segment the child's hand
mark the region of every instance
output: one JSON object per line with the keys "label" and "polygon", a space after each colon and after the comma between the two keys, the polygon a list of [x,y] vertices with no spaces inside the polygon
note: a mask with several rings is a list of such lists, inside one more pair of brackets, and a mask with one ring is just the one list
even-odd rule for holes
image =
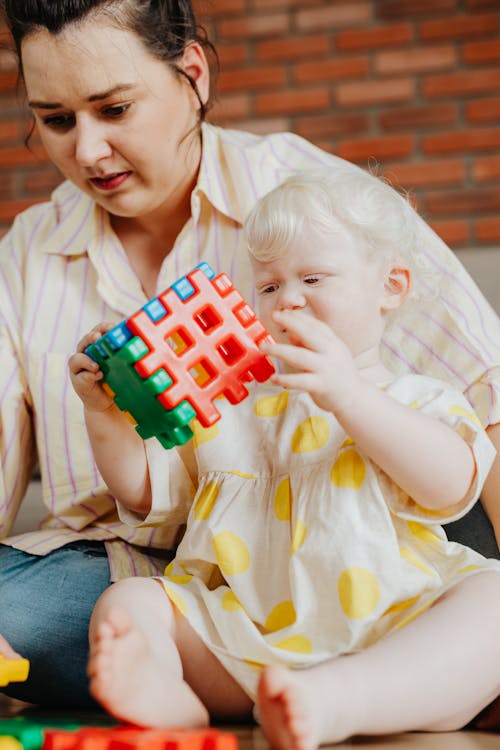
{"label": "child's hand", "polygon": [[282,387],[301,390],[308,392],[319,408],[333,412],[347,401],[352,399],[356,385],[360,380],[359,372],[353,357],[348,347],[331,329],[327,324],[299,310],[287,310],[273,312],[273,318],[286,332],[290,343],[262,344],[261,349],[265,354],[278,359],[291,366],[295,372],[289,373],[276,373],[270,380]]}
{"label": "child's hand", "polygon": [[99,381],[103,379],[103,374],[98,365],[94,360],[84,353],[85,348],[96,341],[105,333],[113,327],[111,323],[102,323],[97,325],[87,334],[81,340],[78,344],[76,353],[71,356],[68,363],[70,372],[71,381],[76,392],[83,402],[86,409],[90,411],[105,411],[114,403],[112,398],[105,391]]}

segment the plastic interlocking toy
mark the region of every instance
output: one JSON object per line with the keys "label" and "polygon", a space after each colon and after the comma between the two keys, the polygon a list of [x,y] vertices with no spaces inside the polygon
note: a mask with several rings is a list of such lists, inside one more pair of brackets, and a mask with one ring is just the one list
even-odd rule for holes
{"label": "plastic interlocking toy", "polygon": [[188,423],[196,416],[203,427],[211,426],[221,417],[213,401],[223,394],[231,404],[240,403],[249,393],[244,384],[253,380],[260,382],[267,380],[275,370],[271,360],[260,352],[259,343],[272,338],[224,272],[216,276],[208,263],[202,263],[127,319],[113,328],[84,350],[101,366],[105,383],[119,408],[131,415],[143,440],[155,436],[165,448],[184,444],[194,435]]}

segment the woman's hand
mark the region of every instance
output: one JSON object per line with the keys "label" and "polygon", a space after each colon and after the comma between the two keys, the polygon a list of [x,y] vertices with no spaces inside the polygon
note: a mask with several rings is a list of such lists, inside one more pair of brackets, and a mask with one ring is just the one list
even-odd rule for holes
{"label": "woman's hand", "polygon": [[275,383],[285,388],[302,390],[309,393],[319,408],[333,412],[348,400],[352,400],[356,383],[360,382],[360,375],[353,357],[348,347],[331,329],[327,324],[299,310],[288,310],[273,312],[273,319],[286,333],[290,343],[266,343],[261,346],[262,353],[275,357],[293,368],[294,372],[277,373],[270,379]]}
{"label": "woman's hand", "polygon": [[103,374],[99,366],[94,360],[84,353],[85,348],[97,340],[114,326],[110,323],[104,322],[97,325],[78,342],[77,352],[71,356],[68,362],[72,384],[77,394],[81,399],[86,409],[90,411],[102,412],[108,409],[114,403],[112,398],[102,387],[101,382]]}

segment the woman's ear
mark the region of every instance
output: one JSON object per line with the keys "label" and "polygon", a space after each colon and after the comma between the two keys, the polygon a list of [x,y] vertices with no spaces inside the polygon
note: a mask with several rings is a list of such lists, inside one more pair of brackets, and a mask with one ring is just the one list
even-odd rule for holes
{"label": "woman's ear", "polygon": [[202,102],[206,104],[209,98],[210,88],[210,74],[209,67],[204,50],[198,42],[191,42],[185,47],[182,58],[179,65],[194,83],[196,87]]}
{"label": "woman's ear", "polygon": [[382,306],[382,310],[395,310],[406,300],[411,288],[411,272],[408,267],[401,265],[392,265],[389,269],[385,279]]}

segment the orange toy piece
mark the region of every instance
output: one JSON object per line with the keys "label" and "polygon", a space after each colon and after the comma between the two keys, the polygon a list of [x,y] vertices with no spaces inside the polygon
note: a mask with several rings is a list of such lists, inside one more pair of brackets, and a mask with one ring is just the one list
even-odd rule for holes
{"label": "orange toy piece", "polygon": [[56,730],[45,730],[42,750],[237,750],[237,739],[235,735],[209,728],[204,730],[170,729],[161,730],[143,729],[130,725],[120,725],[112,728],[92,727],[86,727],[76,731]]}
{"label": "orange toy piece", "polygon": [[29,660],[22,658],[9,659],[0,653],[0,687],[4,687],[11,682],[23,682],[27,679],[29,671]]}

